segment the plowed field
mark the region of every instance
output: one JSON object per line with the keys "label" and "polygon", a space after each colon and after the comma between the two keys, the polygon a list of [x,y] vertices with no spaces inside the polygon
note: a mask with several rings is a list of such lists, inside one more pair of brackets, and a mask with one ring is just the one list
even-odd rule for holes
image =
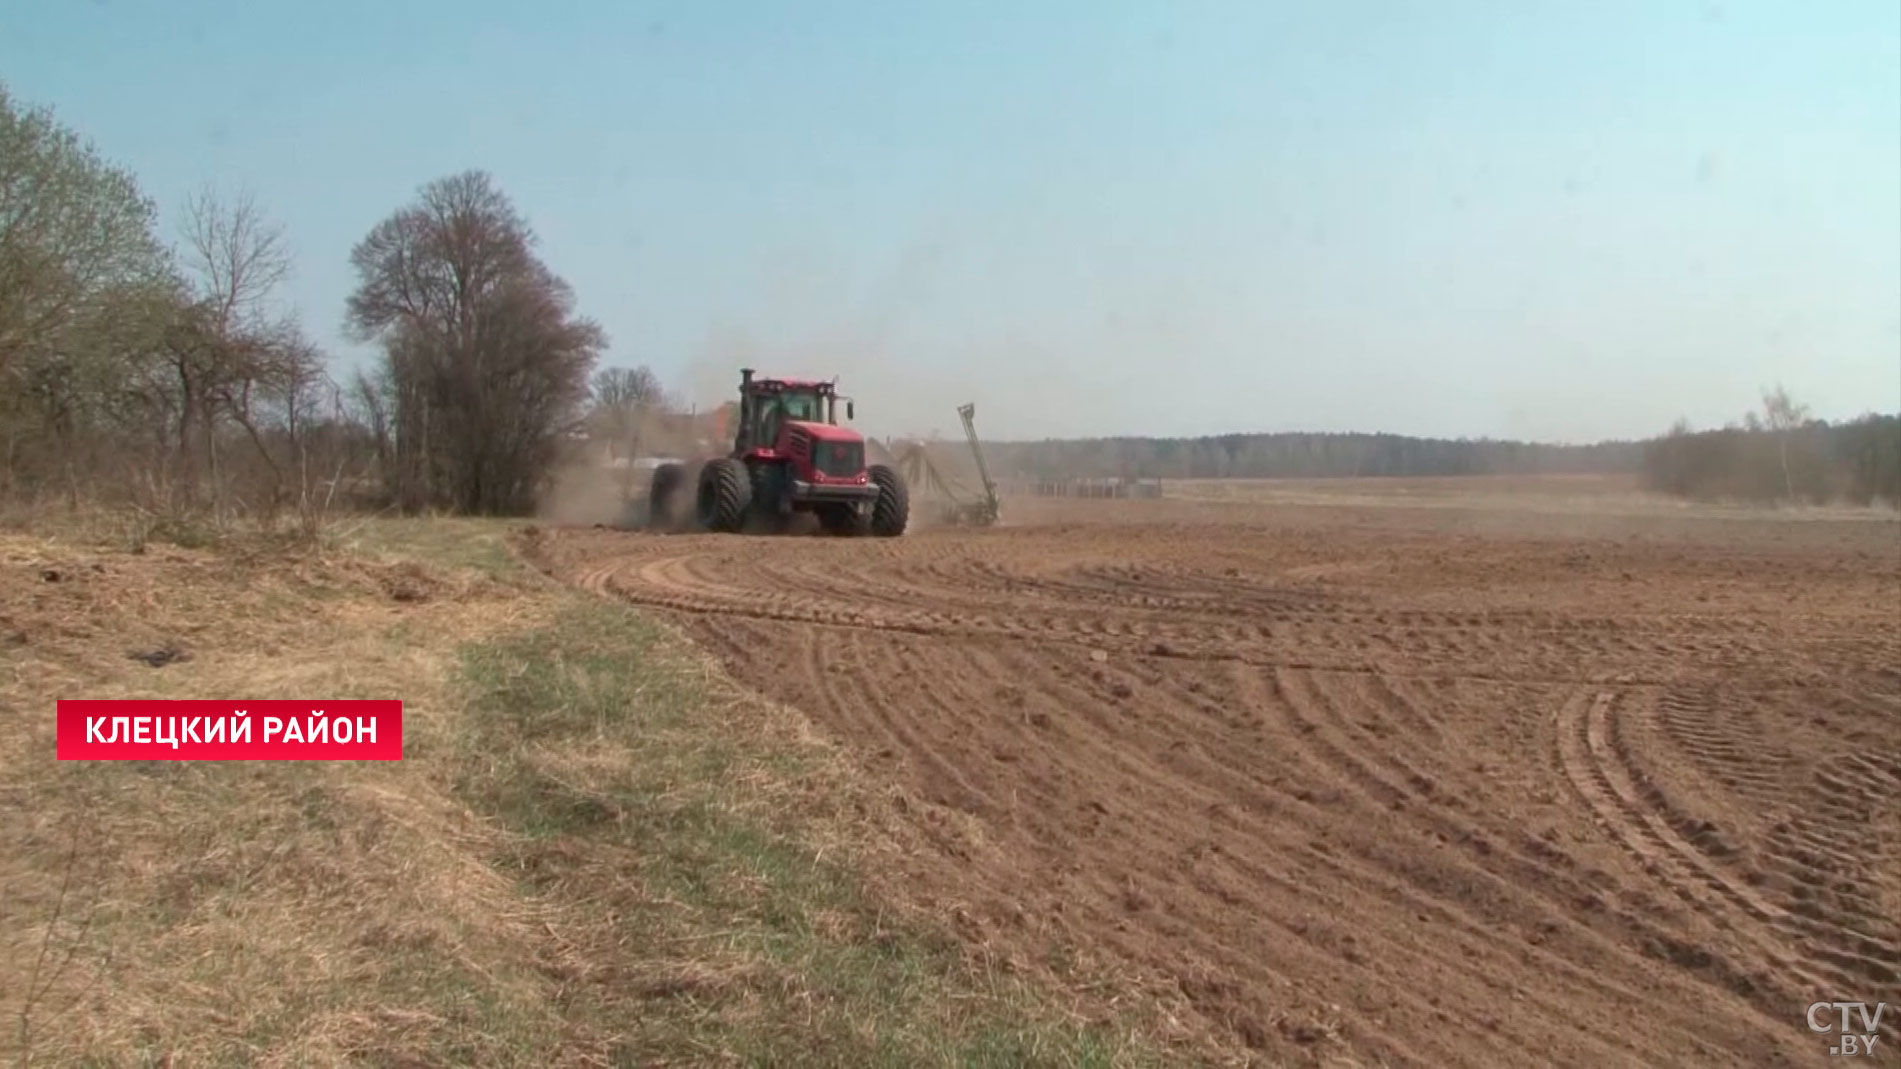
{"label": "plowed field", "polygon": [[[1044,962],[1076,950],[1192,1007],[1190,1025],[1224,1046],[1277,1060],[1380,1064],[1823,1064],[1831,1038],[1808,1031],[1804,1009],[1815,1000],[1901,1001],[1901,527],[1880,520],[1578,515],[1485,509],[1187,503],[1164,500],[1013,507],[1012,526],[987,531],[919,530],[897,540],[650,535],[599,530],[546,531],[537,551],[548,570],[582,586],[669,612],[748,684],[795,707],[916,798],[938,850],[907,860],[905,894],[959,918],[969,938],[1015,960]],[[1898,1045],[1899,1004],[1886,1014],[1882,1046]]]}

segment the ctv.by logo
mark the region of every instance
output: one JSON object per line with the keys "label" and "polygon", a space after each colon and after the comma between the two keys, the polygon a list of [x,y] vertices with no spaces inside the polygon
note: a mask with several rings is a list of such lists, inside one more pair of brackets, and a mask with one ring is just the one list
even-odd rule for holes
{"label": "ctv.by logo", "polygon": [[[1807,1022],[1811,1031],[1818,1033],[1836,1033],[1836,1042],[1828,1048],[1831,1055],[1851,1056],[1864,1054],[1872,1056],[1881,1037],[1878,1032],[1883,1015],[1888,1007],[1885,1002],[1875,1004],[1871,1012],[1867,1002],[1815,1002],[1807,1008]],[[1831,1019],[1831,1011],[1839,1011],[1838,1020]],[[1850,1030],[1857,1024],[1861,1027],[1859,1032]],[[1855,1015],[1855,1020],[1851,1021],[1851,1010]]]}

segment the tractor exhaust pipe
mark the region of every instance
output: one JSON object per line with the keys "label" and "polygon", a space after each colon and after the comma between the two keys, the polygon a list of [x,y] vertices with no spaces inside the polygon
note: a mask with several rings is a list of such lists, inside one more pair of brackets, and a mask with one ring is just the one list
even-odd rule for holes
{"label": "tractor exhaust pipe", "polygon": [[743,389],[751,385],[755,371],[751,368],[741,368],[741,385]]}

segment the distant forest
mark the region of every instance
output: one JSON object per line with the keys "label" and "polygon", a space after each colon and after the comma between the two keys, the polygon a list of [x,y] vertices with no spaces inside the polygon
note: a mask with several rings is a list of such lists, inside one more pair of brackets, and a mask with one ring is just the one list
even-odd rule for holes
{"label": "distant forest", "polygon": [[1022,479],[1111,478],[1265,478],[1398,477],[1535,474],[1636,474],[1652,489],[1690,498],[1722,500],[1882,503],[1901,506],[1901,416],[1872,414],[1834,424],[1812,418],[1780,388],[1764,396],[1764,408],[1724,428],[1696,432],[1683,423],[1655,439],[1574,445],[1483,439],[1432,439],[1389,434],[1292,432],[1184,438],[1111,438],[985,443],[989,459],[999,477]]}
{"label": "distant forest", "polygon": [[1699,432],[1680,427],[1668,435],[1644,443],[1642,473],[1649,488],[1686,497],[1716,500],[1843,502],[1866,505],[1881,502],[1901,508],[1901,418],[1889,415],[1871,415],[1834,425],[1813,419],[1780,429],[1757,423]]}
{"label": "distant forest", "polygon": [[1283,432],[1259,434],[1234,434],[1197,438],[1120,438],[985,443],[997,470],[1021,478],[1286,478],[1502,474],[1636,472],[1643,461],[1643,442],[1608,442],[1586,445],[1563,445],[1494,440],[1445,440],[1388,434]]}

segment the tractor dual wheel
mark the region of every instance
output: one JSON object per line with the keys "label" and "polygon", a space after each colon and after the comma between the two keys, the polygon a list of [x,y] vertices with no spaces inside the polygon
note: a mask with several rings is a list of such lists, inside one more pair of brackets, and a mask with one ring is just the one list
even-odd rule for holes
{"label": "tractor dual wheel", "polygon": [[751,477],[745,465],[733,458],[718,458],[707,463],[701,471],[698,487],[696,517],[701,527],[714,532],[733,533],[743,529],[751,503],[752,493]]}
{"label": "tractor dual wheel", "polygon": [[685,465],[669,462],[655,468],[650,485],[647,522],[649,527],[656,530],[669,530],[677,525],[681,493],[686,474]]}

